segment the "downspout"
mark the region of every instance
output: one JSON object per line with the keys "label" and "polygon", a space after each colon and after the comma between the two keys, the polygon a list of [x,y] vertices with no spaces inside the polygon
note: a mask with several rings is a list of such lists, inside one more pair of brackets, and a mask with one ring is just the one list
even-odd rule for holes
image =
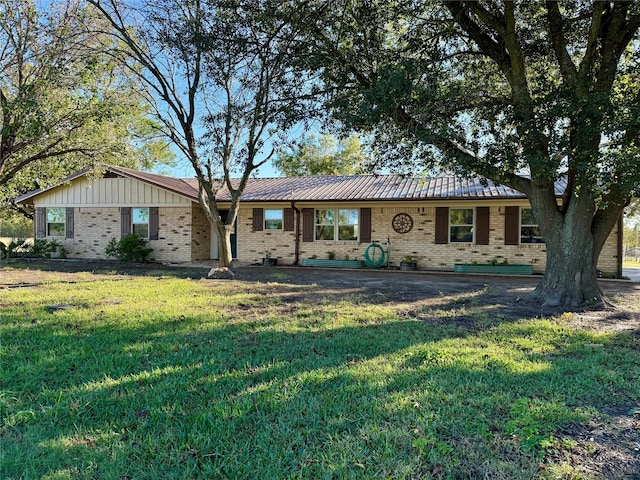
{"label": "downspout", "polygon": [[295,219],[295,230],[294,253],[294,265],[299,265],[300,243],[300,211],[295,205],[295,201],[291,201],[291,208],[296,212]]}

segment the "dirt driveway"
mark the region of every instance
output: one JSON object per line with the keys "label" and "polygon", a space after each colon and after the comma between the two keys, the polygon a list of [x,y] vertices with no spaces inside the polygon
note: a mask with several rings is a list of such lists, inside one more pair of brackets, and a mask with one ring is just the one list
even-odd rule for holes
{"label": "dirt driveway", "polygon": [[[473,295],[477,302],[498,306],[503,316],[514,318],[553,315],[563,311],[555,309],[543,309],[538,302],[529,301],[528,297],[540,280],[539,276],[469,275],[435,272],[403,272],[396,270],[362,270],[320,269],[304,267],[277,267],[247,266],[236,269],[236,278],[241,281],[272,282],[320,286],[325,294],[332,289],[337,296],[342,291],[357,292],[372,301],[405,304],[414,306],[431,304],[439,298],[460,295]],[[80,272],[90,272],[94,278],[121,276],[172,276],[197,279],[206,278],[210,267],[189,265],[169,266],[157,264],[126,264],[110,261],[51,260],[22,262],[0,263],[0,290],[18,284],[39,284],[51,278],[72,280],[74,274]],[[640,284],[627,281],[601,280],[601,287],[606,296],[615,303],[615,307],[586,312],[575,317],[599,330],[640,330]],[[3,264],[12,269],[2,271]]]}

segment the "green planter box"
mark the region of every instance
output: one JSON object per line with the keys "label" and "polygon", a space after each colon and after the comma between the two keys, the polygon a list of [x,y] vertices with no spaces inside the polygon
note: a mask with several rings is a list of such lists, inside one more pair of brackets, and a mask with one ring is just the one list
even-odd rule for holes
{"label": "green planter box", "polygon": [[518,275],[529,275],[533,274],[533,266],[528,264],[491,265],[487,264],[482,265],[472,264],[456,264],[454,267],[454,272],[465,273],[503,274]]}
{"label": "green planter box", "polygon": [[364,261],[360,260],[339,260],[317,259],[306,258],[302,260],[301,265],[308,267],[336,268],[343,268],[360,269],[364,268]]}

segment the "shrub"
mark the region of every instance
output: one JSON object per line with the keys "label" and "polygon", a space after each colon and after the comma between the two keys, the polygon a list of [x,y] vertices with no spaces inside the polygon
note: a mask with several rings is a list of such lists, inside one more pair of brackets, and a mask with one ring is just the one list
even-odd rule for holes
{"label": "shrub", "polygon": [[105,254],[109,257],[114,257],[123,262],[146,262],[150,253],[153,252],[151,248],[147,247],[147,241],[135,234],[128,234],[117,241],[114,237],[109,241],[105,249]]}
{"label": "shrub", "polygon": [[55,255],[59,248],[62,248],[62,246],[58,241],[54,240],[34,239],[33,245],[26,249],[26,252],[24,256],[34,258],[50,258]]}

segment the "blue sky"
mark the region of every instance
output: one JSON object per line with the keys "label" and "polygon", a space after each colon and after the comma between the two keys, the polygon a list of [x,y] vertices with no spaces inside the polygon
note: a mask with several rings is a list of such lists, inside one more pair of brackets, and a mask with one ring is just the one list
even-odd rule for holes
{"label": "blue sky", "polygon": [[[191,178],[195,177],[192,167],[188,160],[177,157],[177,167],[169,169],[171,175],[180,178]],[[280,176],[272,166],[271,162],[269,162],[261,167],[257,175],[256,176],[261,178],[274,177],[278,177]],[[162,166],[158,171],[162,170],[166,172],[167,168],[166,166]]]}

